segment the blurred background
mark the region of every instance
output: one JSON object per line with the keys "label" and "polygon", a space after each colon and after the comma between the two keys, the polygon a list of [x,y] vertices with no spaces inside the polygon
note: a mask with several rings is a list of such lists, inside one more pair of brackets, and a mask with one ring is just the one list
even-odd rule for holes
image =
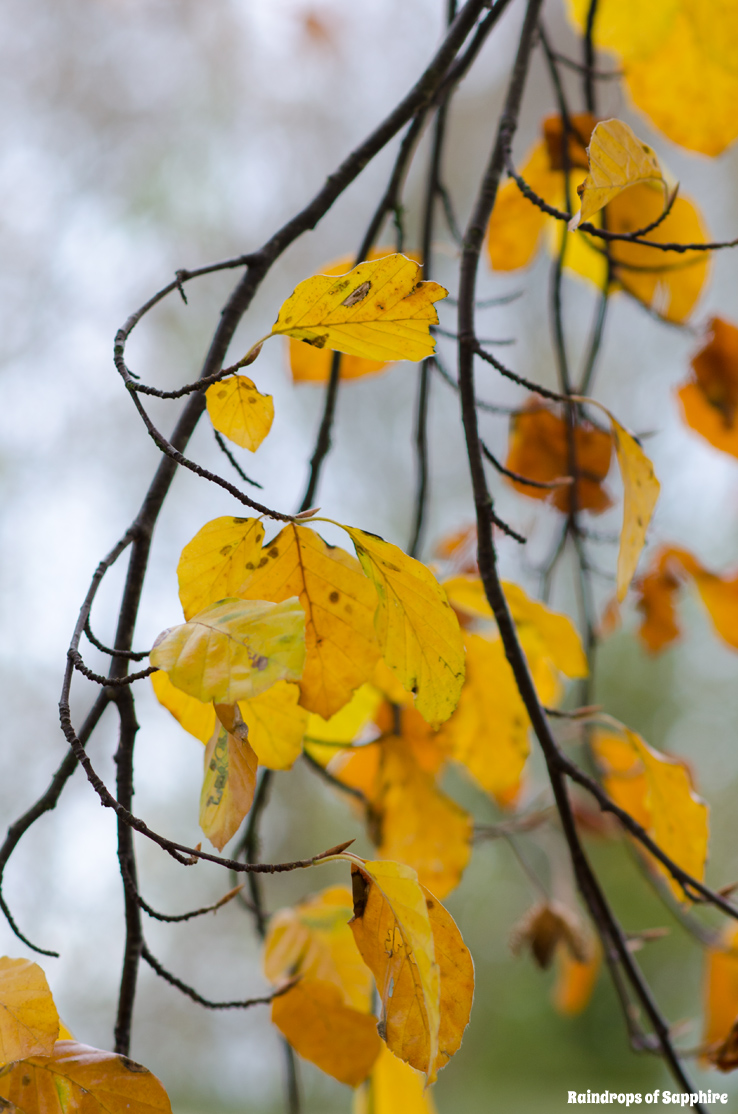
{"label": "blurred background", "polygon": [[[376,0],[362,5],[321,0],[6,0],[0,9],[0,289],[2,572],[0,808],[7,824],[37,799],[65,751],[56,708],[68,641],[93,569],[134,517],[159,458],[112,366],[112,338],[129,313],[182,267],[194,267],[255,248],[313,195],[327,175],[412,85],[441,37],[446,0]],[[645,1090],[666,1083],[659,1061],[630,1053],[613,991],[603,976],[586,1014],[560,1019],[549,1004],[552,976],[509,954],[509,931],[536,897],[505,843],[480,845],[458,891],[448,901],[475,958],[478,993],[465,1043],[434,1089],[441,1114],[503,1109],[515,1114],[564,1109],[567,1089]],[[110,1048],[122,949],[122,893],[115,860],[115,824],[77,772],[60,802],[22,841],[6,873],[5,895],[24,932],[62,957],[42,961],[64,1021],[84,1043]],[[644,433],[663,489],[650,540],[688,546],[708,566],[720,571],[738,562],[738,462],[708,445],[680,423],[674,392],[700,339],[693,331],[662,326],[624,296],[615,296],[595,391],[628,427]],[[655,745],[687,758],[712,809],[711,881],[720,886],[735,880],[738,689],[734,654],[718,641],[697,600],[687,596],[684,641],[653,660],[639,647],[633,606],[601,653],[596,700]],[[265,1007],[226,1015],[205,1012],[142,968],[132,1053],[163,1079],[178,1114],[273,1111],[282,1106],[281,1053]],[[414,485],[412,434],[417,368],[406,363],[341,390],[335,444],[318,495],[325,514],[408,544]],[[669,926],[671,934],[639,955],[668,1016],[683,1023],[683,1045],[700,1042],[701,954],[643,880],[628,848],[592,840],[591,849],[626,929]],[[159,707],[145,682],[140,693],[136,813],[180,841],[196,844],[202,749]],[[168,967],[212,998],[266,991],[251,923],[234,903],[189,925],[145,925],[150,946]],[[234,360],[268,329],[295,284],[338,256],[355,252],[391,165],[394,145],[374,161],[313,232],[302,237],[271,270],[231,349]],[[254,458],[237,457],[272,506],[291,510],[301,495],[322,405],[320,388],[292,385],[282,341],[272,341],[252,370],[258,387],[274,396],[276,417],[271,435]],[[453,103],[445,175],[463,222],[490,149],[522,10],[513,3]],[[224,273],[189,284],[187,307],[175,295],[149,315],[128,346],[129,367],[167,389],[194,379],[235,275]],[[370,847],[348,805],[300,763],[279,776],[264,826],[262,857],[269,862],[304,856],[356,835],[359,854]],[[175,569],[180,549],[207,520],[234,510],[228,496],[189,475],[178,475],[159,523],[135,645],[145,649],[163,628],[179,621]],[[544,253],[528,271],[507,276],[481,269],[481,296],[523,292],[519,300],[480,315],[480,333],[516,341],[505,356],[520,373],[554,383],[547,312],[548,260]],[[603,87],[603,114],[623,116],[661,154],[718,237],[733,236],[738,225],[735,151],[713,161],[679,150],[630,109],[616,82]],[[432,478],[425,558],[443,533],[469,524],[472,512],[456,397],[435,379],[431,407]],[[141,892],[156,907],[174,913],[217,899],[226,887],[215,868],[183,870],[156,849],[140,842]],[[501,541],[502,572],[532,590],[554,534],[556,513],[498,484],[499,512],[530,538],[525,564],[513,542]],[[734,318],[738,260],[723,252],[694,319],[697,328],[714,312]],[[522,156],[554,103],[541,58],[536,57],[516,145]],[[320,875],[271,877],[265,889],[270,910],[344,877],[331,866]],[[307,1111],[349,1111],[351,1092],[302,1064]],[[586,341],[596,292],[568,278],[564,313],[575,352]],[[405,191],[408,249],[418,248],[427,148],[423,145]],[[97,636],[112,640],[123,562],[106,581],[93,615]],[[109,785],[114,781],[112,713],[90,744],[93,763]],[[545,18],[558,50],[578,51],[559,0],[549,0]],[[519,404],[520,393],[481,365],[478,393],[500,404]],[[190,456],[229,475],[204,421],[190,444]],[[434,276],[455,291],[456,247],[439,236]],[[458,777],[448,788],[482,820],[494,818],[491,804]],[[553,605],[575,614],[573,580],[566,565],[555,583]],[[490,446],[505,456],[507,420],[489,415],[483,421]],[[33,957],[2,922],[2,954]],[[177,403],[150,409],[165,431],[175,424]],[[93,689],[76,680],[73,709],[83,716]],[[620,510],[597,521],[598,530],[618,532]],[[604,547],[599,564],[611,574],[616,552]],[[601,604],[613,590],[605,576],[596,582]],[[701,1084],[728,1090],[731,1081],[711,1075]],[[453,329],[453,309],[443,307],[441,323]]]}

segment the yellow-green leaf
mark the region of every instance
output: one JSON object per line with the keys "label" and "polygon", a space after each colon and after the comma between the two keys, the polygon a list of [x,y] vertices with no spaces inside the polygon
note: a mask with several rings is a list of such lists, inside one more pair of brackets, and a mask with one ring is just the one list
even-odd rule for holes
{"label": "yellow-green leaf", "polygon": [[459,624],[443,590],[429,569],[380,537],[352,527],[343,527],[350,535],[362,566],[375,585],[379,598],[375,624],[384,660],[406,690],[415,694],[415,707],[431,725],[436,726],[448,718],[458,702],[464,678],[464,646]]}
{"label": "yellow-green leaf", "polygon": [[238,830],[253,802],[257,771],[257,758],[249,743],[248,731],[239,714],[237,707],[219,706],[219,715],[226,719],[228,728],[219,721],[205,750],[203,786],[201,791],[199,823],[203,832],[219,852]]}
{"label": "yellow-green leaf", "polygon": [[253,571],[247,574],[237,593],[243,599],[281,601],[298,595],[305,619],[306,659],[300,683],[302,706],[327,719],[349,702],[354,690],[371,677],[380,653],[373,622],[377,594],[354,557],[338,547],[329,547],[313,529],[290,523],[269,545],[264,547]]}
{"label": "yellow-green leaf", "polygon": [[182,550],[177,570],[180,597],[185,617],[188,620],[209,605],[223,599],[236,596],[239,586],[260,561],[264,530],[262,522],[255,518],[246,519],[223,516],[208,522]]}
{"label": "yellow-green leaf", "polygon": [[207,410],[214,428],[240,446],[254,452],[269,433],[275,412],[271,395],[261,395],[251,379],[242,375],[236,375],[212,384],[206,391]]}
{"label": "yellow-green leaf", "polygon": [[59,1017],[44,972],[37,964],[25,959],[2,957],[0,961],[0,1065],[35,1055],[51,1055],[59,1033]]}
{"label": "yellow-green leaf", "polygon": [[436,344],[429,332],[429,326],[439,322],[433,303],[447,296],[447,291],[436,283],[419,281],[421,267],[400,253],[360,264],[347,274],[339,277],[317,275],[301,283],[283,305],[271,333],[290,336],[321,348],[330,348],[351,355],[373,360],[420,360],[432,354]]}
{"label": "yellow-green leaf", "polygon": [[258,695],[280,680],[299,680],[305,660],[304,613],[297,599],[289,599],[279,604],[231,599],[224,599],[200,612],[186,623],[162,632],[150,654],[151,664],[166,671],[173,684],[198,700],[229,704]]}
{"label": "yellow-green leaf", "polygon": [[425,1073],[429,1082],[435,1074],[439,1045],[441,978],[426,901],[415,871],[403,864],[383,861],[362,861],[355,856],[345,855],[351,863],[354,903],[354,916],[351,927],[360,952],[375,978],[382,1005],[380,1030],[390,1049],[404,1060]]}
{"label": "yellow-green leaf", "polygon": [[664,208],[668,204],[669,196],[675,187],[668,184],[657,157],[651,147],[641,141],[627,124],[617,119],[610,119],[598,123],[593,131],[588,149],[589,173],[577,189],[581,202],[580,212],[573,217],[569,224],[570,231],[575,230],[581,222],[589,219],[622,192],[632,186],[645,183],[660,183],[664,193]]}
{"label": "yellow-green leaf", "polygon": [[144,1067],[118,1054],[102,1051],[70,1040],[59,1040],[49,1056],[35,1056],[10,1064],[0,1071],[0,1097],[16,1105],[23,1114],[138,1114],[171,1114],[171,1107],[165,1091],[158,1079]]}

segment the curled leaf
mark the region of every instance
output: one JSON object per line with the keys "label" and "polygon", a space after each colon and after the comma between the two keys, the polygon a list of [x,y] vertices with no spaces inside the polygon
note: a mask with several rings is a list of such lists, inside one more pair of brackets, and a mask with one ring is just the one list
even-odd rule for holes
{"label": "curled leaf", "polygon": [[228,726],[218,722],[205,751],[204,760],[204,775],[200,801],[200,826],[207,837],[219,851],[235,835],[252,804],[256,785],[257,758],[248,741],[248,730],[241,717],[237,707],[219,706],[218,710]]}

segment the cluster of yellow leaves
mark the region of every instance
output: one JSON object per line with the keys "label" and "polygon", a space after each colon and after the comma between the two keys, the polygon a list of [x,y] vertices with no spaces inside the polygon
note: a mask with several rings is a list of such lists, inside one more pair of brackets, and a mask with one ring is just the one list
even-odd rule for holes
{"label": "cluster of yellow leaves", "polygon": [[[695,794],[689,769],[677,759],[654,751],[635,733],[623,727],[619,732],[596,731],[591,746],[603,773],[603,785],[613,801],[638,822],[671,860],[696,879],[703,880],[708,846],[708,806]],[[650,864],[665,877],[675,897],[681,901],[686,900],[683,890],[662,864],[644,851]]]}
{"label": "cluster of yellow leaves", "polygon": [[[626,86],[633,101],[668,138],[684,147],[711,156],[719,155],[738,135],[738,120],[732,108],[738,95],[738,14],[734,6],[718,0],[657,0],[645,7],[636,0],[602,0],[598,4],[594,28],[595,45],[615,51],[622,61]],[[583,31],[589,7],[589,0],[569,0],[569,9],[576,26]]]}
{"label": "cluster of yellow leaves", "polygon": [[123,1056],[99,1050],[76,1042],[61,1022],[44,974],[38,965],[23,959],[3,957],[0,961],[0,1105],[23,1114],[67,1114],[71,1111],[83,1111],[87,1114],[171,1114],[170,1103],[162,1085],[147,1069]]}
{"label": "cluster of yellow leaves", "polygon": [[464,676],[464,647],[458,621],[441,587],[428,569],[383,539],[346,526],[359,558],[328,544],[311,528],[292,522],[265,546],[263,525],[257,520],[223,517],[206,524],[182,551],[178,569],[180,592],[186,623],[161,634],[149,658],[162,672],[152,675],[156,695],[186,729],[207,744],[200,816],[202,830],[220,850],[235,833],[253,801],[257,762],[272,769],[289,769],[301,751],[308,711],[328,722],[350,702],[353,693],[372,678],[381,659],[406,694],[414,694],[416,707],[435,727],[449,716],[457,704]]}
{"label": "cluster of yellow leaves", "polygon": [[[557,252],[565,235],[564,266],[602,289],[608,284],[608,257],[611,290],[623,290],[670,322],[684,322],[697,303],[709,272],[708,252],[686,252],[674,257],[653,247],[620,241],[608,243],[580,231],[571,236],[560,223],[549,217],[523,195],[513,180],[500,189],[488,230],[488,252],[492,269],[508,271],[527,265],[534,257],[547,224],[551,232],[551,246]],[[663,216],[668,178],[651,152],[621,121],[612,120],[596,125],[595,166],[582,157],[596,122],[589,113],[572,116],[573,134],[568,143],[571,194],[580,187],[584,196],[584,218],[591,214],[593,225],[601,221],[600,206],[610,232],[635,233]],[[550,116],[543,124],[544,135],[520,169],[521,175],[545,202],[560,210],[566,208],[566,176],[564,170],[562,128],[559,118]],[[705,243],[706,230],[695,206],[683,196],[676,197],[666,217],[647,236],[655,242]],[[643,166],[635,157],[638,150],[643,157]]]}
{"label": "cluster of yellow leaves", "polygon": [[738,327],[716,316],[709,321],[707,341],[691,360],[693,378],[679,390],[678,394],[686,423],[715,447],[738,458]]}
{"label": "cluster of yellow leaves", "polygon": [[647,649],[654,654],[679,638],[681,632],[676,615],[676,596],[682,585],[689,579],[694,584],[717,633],[730,646],[738,650],[738,575],[721,576],[706,569],[686,550],[674,547],[662,547],[656,552],[646,573],[638,583],[638,607],[643,617],[639,631],[640,637]]}
{"label": "cluster of yellow leaves", "polygon": [[[531,498],[549,500],[559,510],[567,514],[573,508],[599,514],[611,505],[610,497],[602,484],[608,474],[614,442],[624,488],[624,510],[617,569],[617,593],[619,601],[623,599],[634,574],[660,488],[650,461],[634,437],[599,403],[581,398],[603,410],[611,423],[610,435],[587,422],[578,423],[571,432],[565,420],[546,407],[534,402],[512,418],[506,467],[512,472],[538,482],[563,481],[553,488],[532,487],[517,480],[508,480],[516,490]],[[570,446],[576,463],[576,480],[571,482]]]}
{"label": "cluster of yellow leaves", "polygon": [[[347,860],[351,865],[353,893],[336,886],[272,918],[265,944],[265,973],[274,985],[288,987],[272,1004],[272,1018],[296,1051],[341,1081],[355,1087],[367,1078],[380,1057],[379,1077],[389,1074],[408,1081],[415,1078],[381,1063],[381,1037],[390,1051],[432,1081],[458,1048],[470,1015],[474,983],[472,960],[452,918],[432,893],[420,885],[415,871],[401,863],[365,861],[347,852],[329,858]],[[372,974],[381,1002],[380,1021],[372,1014]]]}

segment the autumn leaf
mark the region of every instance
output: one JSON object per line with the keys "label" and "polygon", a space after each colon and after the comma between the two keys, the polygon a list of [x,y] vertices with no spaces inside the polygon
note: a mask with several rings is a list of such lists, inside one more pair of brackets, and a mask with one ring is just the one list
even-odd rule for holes
{"label": "autumn leaf", "polygon": [[234,375],[211,385],[206,392],[207,410],[214,428],[241,447],[255,452],[270,431],[274,416],[273,396],[260,394],[251,379],[241,375]]}
{"label": "autumn leaf", "polygon": [[169,1100],[159,1080],[144,1067],[118,1054],[102,1051],[73,1041],[59,1040],[50,1055],[37,1055],[8,1065],[0,1070],[0,1097],[15,1104],[23,1114],[68,1114],[72,1111],[91,1114],[172,1114]]}
{"label": "autumn leaf", "polygon": [[204,755],[204,775],[200,801],[199,823],[203,832],[219,852],[239,829],[252,804],[255,790],[257,770],[257,757],[249,743],[249,732],[236,707],[218,706],[218,715],[227,725],[217,723]]}
{"label": "autumn leaf", "polygon": [[630,187],[647,183],[657,183],[663,187],[663,203],[666,210],[670,195],[677,186],[670,186],[652,148],[639,139],[628,125],[617,119],[610,119],[598,123],[594,129],[587,150],[590,173],[576,189],[581,201],[581,209],[568,224],[569,231],[574,231],[582,221],[587,221],[622,192]]}
{"label": "autumn leaf", "polygon": [[556,979],[552,992],[552,999],[554,1007],[559,1014],[570,1017],[576,1016],[585,1010],[591,998],[600,971],[602,960],[602,950],[598,941],[592,940],[590,947],[590,953],[588,957],[581,959],[576,958],[568,948],[559,948],[556,957],[557,972]]}
{"label": "autumn leaf", "polygon": [[543,970],[549,967],[560,950],[566,950],[575,959],[582,962],[588,957],[588,951],[584,934],[578,917],[562,903],[553,901],[543,901],[531,907],[518,922],[511,931],[510,944],[513,955],[519,955],[523,949],[529,949],[537,965]]}
{"label": "autumn leaf", "polygon": [[429,332],[429,326],[439,322],[433,303],[447,296],[447,291],[435,282],[419,282],[420,266],[399,253],[376,260],[361,263],[346,275],[338,277],[318,275],[301,283],[283,305],[271,333],[291,336],[321,349],[327,348],[372,360],[421,360],[435,351],[435,342]]}
{"label": "autumn leaf", "polygon": [[593,131],[598,122],[596,117],[590,112],[572,113],[568,119],[568,130],[561,115],[553,114],[546,117],[542,123],[543,137],[547,151],[550,169],[562,172],[575,169],[590,169],[587,148]]}
{"label": "autumn leaf", "polygon": [[166,672],[161,669],[151,675],[150,679],[157,699],[162,706],[167,709],[185,730],[203,743],[208,743],[213,733],[217,717],[212,703],[204,703],[173,685]]}
{"label": "autumn leaf", "polygon": [[716,632],[728,646],[738,649],[738,574],[718,575],[704,568],[696,558],[686,550],[674,547],[662,547],[655,554],[647,572],[638,583],[638,608],[644,616],[638,634],[650,652],[656,653],[678,638],[681,632],[677,621],[675,604],[677,592],[685,581],[692,580],[708,613]]}
{"label": "autumn leaf", "polygon": [[445,908],[428,889],[422,886],[433,936],[436,961],[439,967],[441,988],[440,997],[439,1050],[435,1070],[442,1069],[459,1048],[470,1017],[474,991],[474,966],[468,949],[454,920]]}
{"label": "autumn leaf", "polygon": [[237,593],[242,599],[282,601],[298,595],[305,618],[306,657],[300,685],[302,707],[328,719],[349,701],[353,691],[370,678],[380,652],[374,628],[374,615],[377,605],[376,592],[354,557],[340,548],[328,546],[316,532],[306,527],[291,523],[262,550],[255,569],[247,574]]}
{"label": "autumn leaf", "polygon": [[415,871],[409,866],[393,862],[359,860],[354,856],[344,855],[351,863],[354,903],[354,917],[350,924],[361,955],[374,976],[382,1005],[380,1032],[393,1052],[425,1074],[430,1082],[434,1076],[439,1052],[440,1004],[441,991],[440,974],[426,901]]}
{"label": "autumn leaf", "polygon": [[430,570],[395,546],[374,535],[356,528],[343,526],[351,538],[364,571],[374,584],[379,598],[375,626],[384,660],[406,690],[415,694],[415,707],[433,727],[448,719],[457,703],[464,678],[464,655],[463,640],[457,619],[442,589]]}
{"label": "autumn leaf", "polygon": [[254,698],[239,701],[238,706],[248,730],[249,742],[258,759],[260,765],[273,770],[289,770],[300,755],[308,718],[307,712],[299,705],[300,691],[298,684],[278,680],[273,686]]}
{"label": "autumn leaf", "polygon": [[713,317],[708,324],[708,340],[692,359],[693,379],[678,391],[686,423],[715,447],[738,458],[738,335],[737,327],[718,317]]}
{"label": "autumn leaf", "polygon": [[0,1065],[36,1055],[51,1055],[59,1033],[60,1022],[44,972],[37,964],[27,960],[2,957],[0,961]]}
{"label": "autumn leaf", "polygon": [[[675,142],[688,149],[712,156],[720,154],[738,135],[738,121],[732,107],[738,97],[738,52],[734,49],[738,36],[738,23],[733,7],[716,0],[702,0],[698,3],[687,3],[681,0],[644,6],[636,0],[600,0],[594,27],[594,44],[616,51],[624,61],[626,87],[635,105],[649,117],[655,126]],[[569,0],[569,9],[576,25],[584,31],[589,0]]]}
{"label": "autumn leaf", "polygon": [[297,984],[272,1002],[272,1020],[297,1052],[340,1081],[355,1086],[365,1079],[380,1051],[381,1043],[376,1031],[376,1019],[371,1013],[371,976],[359,953],[348,923],[353,911],[351,892],[342,887],[333,887],[291,909],[282,910],[271,919],[264,951],[264,967],[267,978],[276,986],[290,978],[299,978]]}
{"label": "autumn leaf", "polygon": [[[332,362],[332,352],[326,348],[322,349],[299,340],[289,339],[289,361],[293,382],[326,383],[329,379]],[[340,365],[340,377],[342,381],[359,378],[381,372],[389,365],[383,360],[374,360],[343,354]],[[347,256],[325,266],[321,274],[332,276],[344,275],[350,271],[355,257]],[[391,248],[382,247],[371,250],[367,258],[371,261],[385,257],[391,253]],[[409,258],[420,264],[420,258],[413,253],[406,253]]]}
{"label": "autumn leaf", "polygon": [[298,600],[290,599],[277,603],[224,599],[201,611],[186,623],[163,632],[156,641],[150,655],[151,664],[166,671],[172,684],[199,700],[230,704],[261,693],[279,680],[297,680],[301,675],[305,657],[304,614]]}
{"label": "autumn leaf", "polygon": [[[545,214],[521,192],[516,182],[509,180],[499,188],[487,231],[487,251],[491,267],[498,271],[512,271],[528,265],[537,253],[547,218]],[[550,205],[560,208],[564,200],[564,183],[562,174],[552,168],[546,143],[540,140],[530,152],[520,169],[521,175],[534,191]]]}
{"label": "autumn leaf", "polygon": [[712,1064],[727,1072],[738,1066],[734,1047],[732,1058],[726,1055],[738,1016],[738,929],[730,924],[723,929],[719,942],[705,950],[704,994],[705,1006],[703,1041],[705,1052],[702,1058],[703,1065]]}
{"label": "autumn leaf", "polygon": [[[569,476],[569,442],[566,422],[551,410],[533,402],[512,417],[506,467],[530,480],[548,482]],[[612,440],[609,434],[595,427],[589,421],[577,424],[573,434],[574,448],[579,476],[576,483],[548,489],[531,487],[512,480],[507,481],[520,493],[530,498],[549,501],[560,511],[569,513],[572,503],[572,489],[574,489],[577,509],[599,514],[611,506],[610,496],[602,485],[609,471],[612,452]]]}
{"label": "autumn leaf", "polygon": [[423,1074],[415,1070],[396,1056],[383,1044],[379,1055],[375,1063],[369,1080],[355,1092],[353,1114],[438,1114],[430,1090],[426,1089]]}
{"label": "autumn leaf", "polygon": [[234,597],[246,577],[257,565],[262,557],[261,550],[264,534],[262,521],[252,518],[244,519],[223,516],[208,522],[182,550],[177,570],[180,600],[187,621],[208,606],[223,599]]}
{"label": "autumn leaf", "polygon": [[[593,750],[604,771],[603,784],[613,800],[643,826],[662,851],[686,872],[701,881],[704,877],[709,834],[707,805],[694,793],[688,768],[677,759],[654,751],[634,732],[624,728],[620,734],[597,731],[593,741]],[[664,875],[675,897],[683,903],[686,899],[682,889],[662,864],[648,856],[655,868]]]}

